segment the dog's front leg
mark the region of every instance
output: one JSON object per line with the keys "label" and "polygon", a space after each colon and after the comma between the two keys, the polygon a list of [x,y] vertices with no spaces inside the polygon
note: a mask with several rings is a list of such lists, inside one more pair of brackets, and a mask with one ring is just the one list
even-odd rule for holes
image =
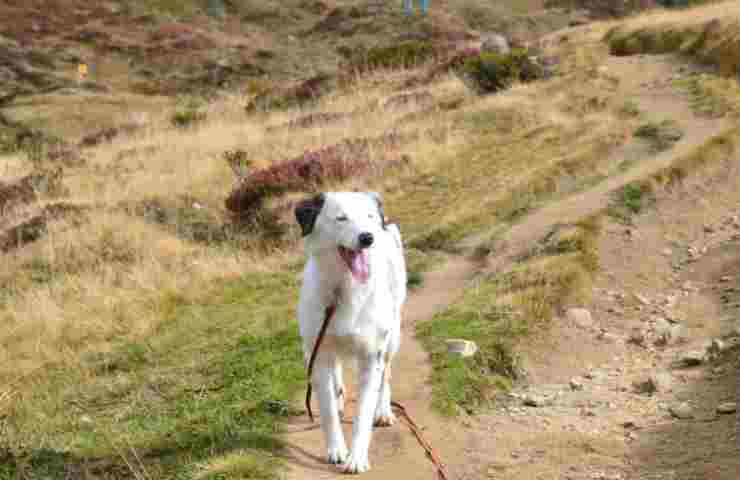
{"label": "dog's front leg", "polygon": [[385,363],[383,353],[379,352],[367,356],[359,362],[359,368],[360,374],[358,391],[360,396],[358,404],[358,409],[353,424],[353,436],[350,456],[344,468],[345,473],[359,473],[366,472],[370,467],[368,453],[372,433],[375,410],[378,403],[379,392]]}
{"label": "dog's front leg", "polygon": [[328,463],[333,464],[342,464],[346,461],[348,453],[340,423],[340,407],[338,403],[335,373],[337,360],[335,356],[327,353],[320,356],[314,370],[313,381],[317,388],[319,399],[321,427],[324,433],[328,452]]}

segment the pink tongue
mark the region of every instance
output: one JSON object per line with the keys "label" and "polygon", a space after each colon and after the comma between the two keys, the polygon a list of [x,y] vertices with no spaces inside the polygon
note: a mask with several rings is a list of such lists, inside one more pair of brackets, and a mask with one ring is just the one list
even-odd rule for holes
{"label": "pink tongue", "polygon": [[350,270],[354,278],[362,283],[368,282],[369,274],[369,268],[367,254],[366,250],[355,251],[351,257],[350,264]]}

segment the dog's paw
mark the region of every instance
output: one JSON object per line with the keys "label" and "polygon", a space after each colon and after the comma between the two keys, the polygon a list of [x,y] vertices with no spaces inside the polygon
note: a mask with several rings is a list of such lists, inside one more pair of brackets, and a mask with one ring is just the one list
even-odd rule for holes
{"label": "dog's paw", "polygon": [[389,427],[394,425],[396,421],[396,416],[392,413],[388,414],[380,414],[375,416],[374,422],[374,426],[379,427]]}
{"label": "dog's paw", "polygon": [[328,451],[328,464],[341,465],[346,462],[349,455],[347,448],[344,445],[339,447],[331,448]]}
{"label": "dog's paw", "polygon": [[342,467],[343,472],[347,474],[358,474],[366,472],[370,469],[370,466],[368,457],[367,452],[363,453],[355,452],[353,451],[349,456],[348,460]]}

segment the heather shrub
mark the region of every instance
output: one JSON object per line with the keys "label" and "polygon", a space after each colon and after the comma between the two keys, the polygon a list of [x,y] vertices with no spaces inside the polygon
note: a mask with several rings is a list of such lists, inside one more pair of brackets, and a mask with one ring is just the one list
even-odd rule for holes
{"label": "heather shrub", "polygon": [[542,67],[530,59],[529,51],[525,49],[514,49],[511,53],[504,55],[488,52],[484,52],[475,56],[471,56],[461,59],[461,63],[453,65],[467,86],[479,94],[493,93],[509,87],[513,83],[517,81],[528,82],[544,77],[545,73]]}
{"label": "heather shrub", "polygon": [[372,147],[393,146],[399,143],[398,135],[391,134],[375,139],[362,138],[347,140],[340,143],[313,150],[308,150],[295,158],[277,163],[265,168],[252,171],[245,177],[241,178],[226,201],[227,208],[239,222],[252,222],[264,209],[265,203],[268,198],[282,195],[288,192],[315,191],[322,185],[331,181],[341,181],[367,173],[373,165],[371,151]]}

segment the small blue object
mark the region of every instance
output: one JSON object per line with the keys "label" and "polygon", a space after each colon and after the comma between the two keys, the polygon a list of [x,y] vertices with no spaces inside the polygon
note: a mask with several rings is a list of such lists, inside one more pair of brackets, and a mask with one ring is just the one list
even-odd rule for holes
{"label": "small blue object", "polygon": [[[410,16],[414,14],[413,8],[413,4],[414,0],[404,0],[404,6],[405,14]],[[419,0],[421,12],[423,14],[428,14],[428,0]]]}

